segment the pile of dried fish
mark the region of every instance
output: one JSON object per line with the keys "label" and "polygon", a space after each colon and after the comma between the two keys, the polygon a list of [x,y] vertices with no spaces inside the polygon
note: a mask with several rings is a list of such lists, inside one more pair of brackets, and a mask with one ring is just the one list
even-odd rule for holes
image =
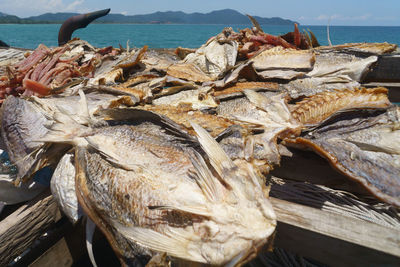
{"label": "pile of dried fish", "polygon": [[52,90],[59,90],[75,78],[88,78],[93,77],[93,73],[97,65],[100,65],[103,58],[117,55],[120,51],[109,47],[101,49],[96,49],[89,44],[79,40],[74,40],[67,45],[51,49],[42,44],[24,59],[12,65],[6,66],[5,75],[0,77],[0,100],[1,102],[10,95],[30,95],[34,94],[44,96],[50,94]]}
{"label": "pile of dried fish", "polygon": [[[275,230],[276,218],[268,199],[269,189],[264,175],[281,163],[281,156],[290,156],[289,146],[312,149],[327,159],[332,166],[348,177],[357,181],[382,201],[400,208],[400,108],[389,102],[386,88],[360,89],[359,84],[379,54],[392,52],[397,46],[388,44],[354,44],[332,47],[318,47],[314,37],[300,34],[296,24],[294,32],[279,37],[266,34],[254,20],[254,28],[241,30],[238,34],[228,27],[196,50],[150,50],[146,47],[130,50],[118,49],[98,50],[75,40],[52,50],[40,47],[27,58],[9,67],[7,77],[2,84],[7,96],[2,105],[0,117],[2,146],[15,168],[13,181],[17,184],[31,181],[36,172],[47,166],[55,169],[51,182],[52,192],[66,215],[74,222],[82,216],[82,212],[100,228],[123,264],[142,263],[166,264],[170,261],[181,260],[221,265],[241,265],[253,259]],[[79,83],[67,83],[76,69],[86,80]],[[56,71],[63,64],[68,64],[68,76]],[[14,80],[20,83],[13,92],[7,92]],[[47,97],[22,93],[26,89]],[[46,91],[38,90],[38,82]]]}

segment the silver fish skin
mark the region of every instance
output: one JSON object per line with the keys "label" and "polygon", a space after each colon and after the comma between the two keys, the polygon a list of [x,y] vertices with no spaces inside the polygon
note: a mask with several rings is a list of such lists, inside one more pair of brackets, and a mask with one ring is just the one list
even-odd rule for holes
{"label": "silver fish skin", "polygon": [[[36,106],[32,103],[23,99],[12,96],[9,96],[4,102],[1,108],[1,137],[3,141],[11,162],[16,165],[18,172],[18,177],[23,177],[34,172],[31,168],[35,165],[36,159],[45,151],[42,149],[45,143],[36,141],[45,136],[48,130],[46,126],[51,125],[51,120],[47,118],[40,108]],[[31,154],[36,151],[37,155]]]}
{"label": "silver fish skin", "polygon": [[[19,186],[15,186],[15,181],[17,172],[17,168],[13,165],[11,163],[6,152],[0,149],[0,204],[6,205],[10,205],[26,201],[32,199],[48,187],[40,184],[35,181],[31,181],[27,183],[24,183]],[[1,214],[1,208],[0,211]]]}
{"label": "silver fish skin", "polygon": [[207,43],[202,46],[193,53],[187,55],[183,62],[195,64],[197,66],[205,73],[214,79],[216,79],[222,75],[227,71],[235,66],[238,50],[238,42],[233,40],[229,39],[229,35],[234,34],[232,28],[225,28],[223,32],[214,37],[210,38]]}
{"label": "silver fish skin", "polygon": [[[286,103],[284,95],[271,92],[259,93],[249,90],[244,90],[245,97],[237,98],[220,103],[216,110],[218,115],[237,122],[241,125],[245,126],[250,129],[255,130],[262,131],[262,133],[255,134],[247,136],[243,142],[244,150],[244,158],[248,161],[256,160],[255,164],[259,165],[263,163],[256,161],[263,161],[269,165],[279,164],[280,158],[278,143],[277,139],[286,135],[298,134],[301,126],[292,116]],[[240,141],[232,139],[228,143],[234,144],[235,150],[240,147]],[[226,145],[227,141],[222,140],[225,149],[229,150],[229,146]]]}
{"label": "silver fish skin", "polygon": [[75,191],[75,175],[76,173],[74,163],[74,153],[67,153],[62,157],[57,166],[53,174],[50,182],[50,186],[52,194],[54,198],[57,202],[59,206],[71,222],[76,223],[82,215],[82,212],[79,208],[77,197]]}
{"label": "silver fish skin", "polygon": [[368,115],[366,118],[359,115],[355,117],[348,115],[333,122],[324,125],[296,139],[295,144],[300,144],[310,148],[326,158],[335,169],[358,182],[379,199],[398,207],[400,206],[400,134],[400,107],[394,107],[389,109],[384,113],[380,115]]}
{"label": "silver fish skin", "polygon": [[[131,259],[138,254],[152,256],[158,253],[166,253],[174,258],[209,264],[242,264],[255,256],[255,251],[265,244],[275,228],[276,222],[275,215],[267,198],[267,191],[264,179],[256,173],[251,164],[244,162],[234,164],[209,134],[196,124],[191,125],[198,135],[199,144],[195,145],[194,139],[182,132],[178,126],[159,116],[159,122],[152,121],[136,122],[132,125],[113,125],[91,128],[77,124],[62,128],[73,130],[74,136],[69,132],[65,132],[63,137],[58,131],[49,134],[50,143],[68,138],[75,147],[76,186],[78,199],[85,212],[106,235],[110,243],[122,259]],[[149,117],[143,110],[128,110],[118,111],[114,119],[124,115],[126,119]],[[73,123],[65,117],[65,124]],[[108,116],[113,117],[113,111]]]}
{"label": "silver fish skin", "polygon": [[[59,111],[72,117],[76,121],[83,124],[88,124],[86,117],[100,109],[104,108],[108,108],[113,101],[118,101],[122,96],[96,92],[88,93],[85,103],[85,108],[82,108],[82,104],[79,96],[74,96],[62,97],[54,96],[46,98],[39,98],[34,96],[26,98],[19,98],[12,96],[8,97],[4,102],[1,108],[1,132],[0,132],[4,147],[8,154],[12,163],[16,165],[18,171],[17,178],[28,178],[35,172],[41,168],[49,164],[53,157],[55,164],[65,151],[65,147],[53,145],[47,145],[40,140],[48,133],[48,128],[57,123],[54,119],[54,114]],[[136,103],[134,98],[131,103]]]}
{"label": "silver fish skin", "polygon": [[315,49],[316,60],[313,69],[307,73],[303,78],[294,80],[282,85],[282,88],[288,92],[292,99],[304,96],[308,96],[325,91],[339,90],[359,87],[363,79],[370,70],[370,66],[378,60],[378,57],[374,55],[366,56],[361,56],[355,52],[330,49]]}

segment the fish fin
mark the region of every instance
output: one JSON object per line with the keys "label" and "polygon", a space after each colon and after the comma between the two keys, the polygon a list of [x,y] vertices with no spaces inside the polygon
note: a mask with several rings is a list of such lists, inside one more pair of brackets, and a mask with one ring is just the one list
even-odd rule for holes
{"label": "fish fin", "polygon": [[107,117],[108,120],[121,121],[127,122],[131,121],[136,123],[140,121],[150,121],[155,122],[162,125],[165,130],[171,133],[177,137],[180,141],[184,141],[188,143],[196,143],[195,139],[184,130],[184,128],[167,117],[154,112],[135,108],[119,108],[117,109],[103,109],[97,112],[101,117]]}
{"label": "fish fin", "polygon": [[312,41],[309,33],[304,29],[303,28],[303,33],[304,35],[307,39],[307,41],[310,47],[308,48],[312,48]]}
{"label": "fish fin", "polygon": [[36,141],[51,143],[62,143],[75,144],[79,144],[79,140],[83,138],[77,138],[88,132],[91,129],[75,121],[74,119],[60,111],[56,111],[53,116],[54,123],[50,126],[48,131],[45,136]]}
{"label": "fish fin", "polygon": [[149,209],[154,210],[175,210],[181,212],[208,217],[211,217],[211,213],[207,212],[209,211],[203,208],[204,207],[186,206],[179,206],[165,205],[162,205],[158,206],[148,206]]}
{"label": "fish fin", "polygon": [[268,98],[265,96],[252,90],[245,90],[244,93],[251,103],[252,103],[257,107],[263,110],[269,114],[269,118],[279,124],[288,122],[292,120],[290,111],[285,101],[283,94],[278,94]]}
{"label": "fish fin", "polygon": [[99,152],[101,155],[105,157],[105,159],[116,166],[129,171],[134,171],[138,169],[138,166],[134,164],[130,164],[126,162],[127,161],[116,154],[110,147],[112,148],[112,146],[105,148],[104,144],[111,140],[109,139],[103,139],[97,140],[95,139],[99,137],[93,136],[87,136],[89,137],[85,137],[85,139],[88,145]]}
{"label": "fish fin", "polygon": [[207,131],[195,123],[191,122],[191,126],[195,131],[198,137],[198,141],[205,152],[210,159],[211,164],[216,171],[217,171],[221,178],[224,177],[226,172],[229,172],[237,167],[220,146],[210,135]]}
{"label": "fish fin", "polygon": [[[51,125],[48,133],[39,141],[48,142],[67,143],[78,144],[76,137],[80,137],[82,133],[87,133],[90,129],[87,125],[91,126],[95,123],[90,114],[88,109],[86,97],[81,89],[79,91],[80,97],[79,104],[80,102],[78,114],[76,118],[71,118],[62,106],[57,106],[58,110],[54,112],[53,119],[55,123]],[[80,142],[84,139],[80,138]]]}
{"label": "fish fin", "polygon": [[191,240],[183,240],[179,238],[174,238],[172,235],[171,237],[157,232],[153,230],[145,228],[132,226],[125,226],[118,222],[114,221],[113,225],[117,230],[121,234],[126,238],[142,246],[158,252],[165,252],[170,255],[175,257],[201,262],[206,262],[200,254],[190,254],[187,248],[188,244]]}
{"label": "fish fin", "polygon": [[202,191],[205,196],[211,201],[217,201],[221,198],[219,197],[220,193],[218,189],[218,185],[216,183],[216,179],[211,172],[203,158],[199,153],[195,152],[194,151],[194,155],[191,155],[190,159],[196,171],[189,173],[194,179]]}
{"label": "fish fin", "polygon": [[92,244],[93,240],[93,237],[96,226],[93,221],[91,221],[89,217],[87,217],[86,226],[86,245],[88,254],[93,267],[97,267],[97,265],[94,257]]}
{"label": "fish fin", "polygon": [[317,47],[321,46],[320,45],[314,33],[309,29],[306,29],[309,31],[311,39],[311,43],[313,48]]}
{"label": "fish fin", "polygon": [[260,25],[256,19],[250,15],[246,14],[246,15],[250,20],[253,25],[259,32],[263,32],[263,31]]}
{"label": "fish fin", "polygon": [[270,99],[263,95],[253,90],[244,90],[243,92],[249,101],[257,107],[260,108],[265,111],[272,102]]}

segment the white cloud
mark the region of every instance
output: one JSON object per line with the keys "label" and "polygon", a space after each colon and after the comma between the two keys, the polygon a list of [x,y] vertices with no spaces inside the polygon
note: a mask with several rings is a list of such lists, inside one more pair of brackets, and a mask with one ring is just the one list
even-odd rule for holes
{"label": "white cloud", "polygon": [[3,0],[1,1],[2,10],[7,11],[7,13],[16,15],[24,17],[26,16],[37,15],[48,12],[54,13],[59,12],[82,12],[82,7],[84,4],[84,0],[34,0],[36,1],[28,0]]}
{"label": "white cloud", "polygon": [[329,16],[327,15],[320,15],[315,19],[318,20],[328,20],[329,18]]}
{"label": "white cloud", "polygon": [[329,21],[327,20],[336,21],[364,21],[372,18],[371,14],[366,14],[358,16],[346,16],[339,14],[337,14],[329,15],[322,14],[315,18],[315,20],[324,21]]}
{"label": "white cloud", "polygon": [[66,10],[71,11],[77,11],[77,8],[83,4],[84,2],[84,0],[77,0],[73,2],[66,7]]}

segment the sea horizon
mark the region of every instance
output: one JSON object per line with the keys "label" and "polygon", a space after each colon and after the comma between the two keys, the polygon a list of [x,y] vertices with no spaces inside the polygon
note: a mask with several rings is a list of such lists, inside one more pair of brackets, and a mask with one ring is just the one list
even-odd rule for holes
{"label": "sea horizon", "polygon": [[[182,47],[195,48],[199,47],[203,44],[211,37],[221,32],[224,27],[232,27],[235,31],[253,26],[249,24],[144,24],[122,23],[97,23],[88,25],[86,28],[76,30],[72,37],[77,37],[88,42],[97,47],[113,46],[118,48],[121,44],[124,48],[129,39],[130,47],[140,47],[147,44],[150,48],[171,48]],[[58,32],[61,24],[0,24],[0,40],[11,46],[30,49],[34,49],[40,44],[44,44],[48,46],[57,46]],[[386,42],[400,45],[400,26],[352,26],[330,25],[330,38],[333,44],[338,44],[360,42]],[[316,36],[321,45],[327,45],[327,25],[299,25],[300,31],[311,29]],[[294,25],[261,25],[265,33],[276,35],[281,35],[294,30]]]}

